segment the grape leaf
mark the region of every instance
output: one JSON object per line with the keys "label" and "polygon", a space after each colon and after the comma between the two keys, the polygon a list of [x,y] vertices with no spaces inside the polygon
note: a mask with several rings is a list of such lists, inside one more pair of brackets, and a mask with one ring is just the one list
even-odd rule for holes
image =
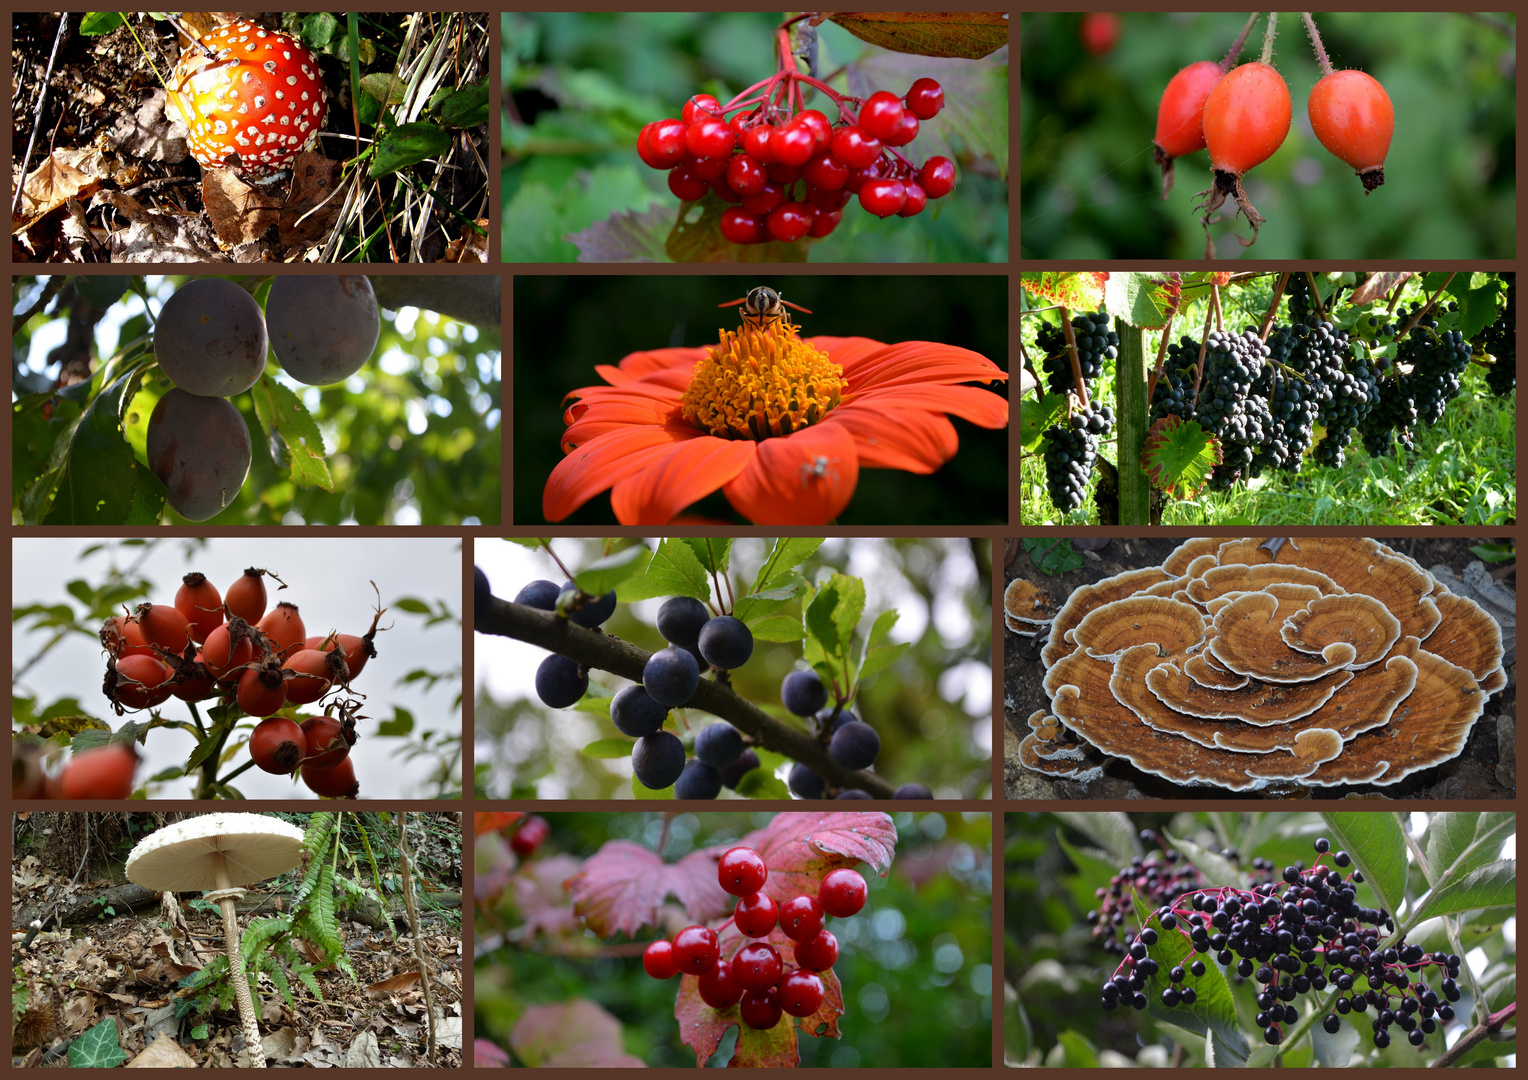
{"label": "grape leaf", "polygon": [[1153,488],[1184,499],[1191,498],[1207,483],[1211,469],[1223,460],[1218,442],[1195,421],[1183,421],[1180,417],[1169,416],[1156,421],[1150,429],[1141,452],[1141,464]]}
{"label": "grape leaf", "polygon": [[1109,277],[1107,272],[1049,272],[1045,273],[1024,273],[1020,275],[1023,289],[1038,298],[1062,305],[1072,310],[1098,310],[1103,301],[1105,285]]}
{"label": "grape leaf", "polygon": [[630,936],[643,925],[656,925],[659,907],[670,894],[678,898],[693,919],[701,921],[725,914],[733,906],[717,879],[716,865],[723,849],[711,849],[693,852],[674,864],[666,864],[657,854],[638,844],[615,839],[602,846],[567,883],[575,914],[586,919],[589,927],[602,937],[624,932]]}
{"label": "grape leaf", "polygon": [[990,54],[1008,43],[1009,20],[1007,12],[834,12],[830,19],[862,40],[892,51],[930,56],[978,59]]}
{"label": "grape leaf", "polygon": [[527,1066],[568,1068],[593,1067],[642,1068],[646,1064],[640,1059],[623,1051],[621,1022],[597,1003],[582,998],[558,1003],[528,1006],[514,1026],[509,1045]]}
{"label": "grape leaf", "polygon": [[1038,450],[1045,429],[1065,418],[1068,398],[1066,394],[1046,394],[1037,400],[1030,397],[1022,398],[1020,405],[1020,426],[1022,446],[1025,451],[1033,453]]}

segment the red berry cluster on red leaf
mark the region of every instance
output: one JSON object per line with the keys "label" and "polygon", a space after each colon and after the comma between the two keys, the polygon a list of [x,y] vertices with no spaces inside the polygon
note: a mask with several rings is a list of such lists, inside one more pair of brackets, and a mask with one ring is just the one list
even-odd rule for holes
{"label": "red berry cluster on red leaf", "polygon": [[[668,188],[680,201],[696,202],[711,194],[731,205],[722,212],[719,230],[732,243],[788,242],[829,235],[839,224],[845,209],[856,196],[862,208],[879,217],[913,216],[954,189],[956,169],[948,157],[932,156],[918,166],[896,150],[916,138],[922,122],[932,119],[944,106],[943,88],[933,79],[919,78],[902,98],[889,91],[877,91],[865,99],[843,97],[805,76],[782,70],[759,96],[753,87],[725,106],[710,94],[697,94],[684,104],[680,119],[663,119],[647,124],[638,135],[637,152],[647,166],[668,171]],[[798,80],[828,93],[840,110],[836,123],[819,109],[793,109],[790,103],[800,100]]]}
{"label": "red berry cluster on red leaf", "polygon": [[[868,892],[863,878],[853,870],[837,868],[822,877],[817,898],[802,893],[778,902],[761,891],[769,878],[768,866],[758,852],[744,845],[729,848],[718,861],[718,880],[724,890],[739,897],[731,921],[745,937],[728,959],[722,956],[725,945],[709,927],[688,926],[671,939],[652,942],[643,953],[643,968],[653,978],[666,979],[678,974],[697,975],[697,991],[704,1002],[713,1009],[724,1012],[736,1006],[741,1024],[755,1030],[772,1030],[784,1015],[811,1017],[821,1008],[828,992],[820,973],[830,971],[839,955],[837,938],[823,926],[825,916],[846,917],[862,909]],[[792,964],[781,953],[788,947]],[[783,937],[768,941],[777,932]]]}

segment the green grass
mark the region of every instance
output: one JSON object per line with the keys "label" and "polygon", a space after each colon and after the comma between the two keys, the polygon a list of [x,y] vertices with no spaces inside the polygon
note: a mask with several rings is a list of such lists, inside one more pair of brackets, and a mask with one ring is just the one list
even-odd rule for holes
{"label": "green grass", "polygon": [[[1266,472],[1258,479],[1228,491],[1205,491],[1193,500],[1175,502],[1164,508],[1163,525],[1242,524],[1386,525],[1503,524],[1516,521],[1515,393],[1500,398],[1489,393],[1479,367],[1470,367],[1460,396],[1450,402],[1437,426],[1416,430],[1414,451],[1397,450],[1390,458],[1370,458],[1356,434],[1340,469],[1323,468],[1308,461],[1300,473]],[[1027,455],[1021,464],[1021,524],[1098,525],[1093,495],[1098,476],[1090,482],[1087,499],[1077,511],[1063,515],[1052,506],[1045,490],[1043,460]],[[1103,444],[1100,455],[1115,461],[1116,443]]]}

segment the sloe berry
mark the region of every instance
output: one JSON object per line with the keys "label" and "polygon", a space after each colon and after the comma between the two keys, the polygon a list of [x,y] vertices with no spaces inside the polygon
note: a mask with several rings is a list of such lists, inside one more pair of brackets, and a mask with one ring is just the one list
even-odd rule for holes
{"label": "sloe berry", "polygon": [[676,799],[715,799],[720,794],[722,783],[720,776],[716,768],[696,759],[685,765],[681,774],[674,784],[674,795]]}
{"label": "sloe berry", "polygon": [[893,794],[893,799],[932,799],[933,795],[930,789],[922,784],[910,783],[898,787]]}
{"label": "sloe berry", "polygon": [[685,650],[672,646],[652,653],[645,666],[643,673],[643,685],[650,697],[659,704],[668,707],[678,707],[684,705],[695,692],[699,681],[699,668],[693,656]]}
{"label": "sloe berry", "polygon": [[874,764],[880,749],[880,738],[873,728],[862,722],[853,722],[839,729],[833,736],[829,746],[829,754],[833,761],[842,768],[852,770],[865,769]]}
{"label": "sloe berry", "polygon": [[760,763],[757,753],[752,749],[747,749],[732,763],[719,769],[719,773],[725,786],[735,790],[746,774],[758,768]]}
{"label": "sloe berry", "polygon": [[651,734],[661,729],[669,710],[652,699],[643,686],[631,684],[618,690],[610,704],[610,715],[616,727],[623,734],[636,738]]}
{"label": "sloe berry", "polygon": [[685,754],[683,745],[677,736],[665,731],[659,731],[639,739],[632,750],[632,762],[636,777],[645,787],[655,790],[661,790],[674,784],[685,769]]}
{"label": "sloe berry", "polygon": [[576,603],[573,598],[564,599],[571,589],[574,597],[582,596],[582,603],[571,608],[569,617],[575,624],[589,628],[598,627],[611,617],[617,605],[616,595],[613,590],[601,596],[591,598],[582,594],[582,590],[571,580],[563,585],[559,599],[566,606]]}
{"label": "sloe berry", "polygon": [[724,615],[709,619],[700,631],[698,642],[699,651],[708,664],[722,670],[734,670],[744,665],[751,655],[754,645],[752,633],[742,621],[730,616]]}
{"label": "sloe berry", "polygon": [[804,717],[811,716],[827,703],[828,693],[816,671],[811,669],[792,671],[786,675],[781,686],[781,701],[792,714]]}
{"label": "sloe berry", "polygon": [[711,616],[705,604],[694,597],[682,596],[669,599],[659,609],[656,620],[656,625],[659,632],[669,643],[692,651],[696,651],[700,630]]}
{"label": "sloe berry", "polygon": [[580,673],[578,661],[559,654],[552,654],[545,658],[538,667],[535,678],[535,686],[538,697],[550,708],[561,709],[570,707],[582,698],[588,689],[588,678],[586,673]]}
{"label": "sloe berry", "polygon": [[736,761],[744,749],[743,736],[728,723],[714,723],[698,732],[694,746],[696,759],[715,769],[720,769]]}
{"label": "sloe berry", "polygon": [[788,775],[788,783],[791,790],[804,799],[818,799],[823,796],[825,785],[824,779],[808,766],[799,762],[793,765]]}
{"label": "sloe berry", "polygon": [[555,583],[545,580],[535,580],[522,587],[514,598],[514,602],[542,610],[550,611],[555,610],[557,598],[561,591]]}

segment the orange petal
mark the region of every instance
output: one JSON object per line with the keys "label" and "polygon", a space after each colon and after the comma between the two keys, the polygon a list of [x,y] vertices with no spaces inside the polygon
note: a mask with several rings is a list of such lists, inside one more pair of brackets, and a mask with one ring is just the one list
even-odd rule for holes
{"label": "orange petal", "polygon": [[580,446],[556,465],[549,476],[543,492],[543,514],[549,522],[561,521],[593,497],[670,450],[679,435],[675,430],[663,427],[642,426],[613,431]]}
{"label": "orange petal", "polygon": [[881,352],[863,359],[856,367],[848,393],[859,394],[871,389],[902,385],[949,384],[982,381],[1006,380],[1007,375],[990,360],[971,350],[930,342],[908,342],[887,346]]}
{"label": "orange petal", "polygon": [[883,410],[873,405],[849,404],[833,409],[824,421],[823,427],[841,426],[853,436],[861,467],[897,469],[920,474],[932,473],[953,457],[958,447],[958,437],[953,425],[942,413],[913,409]]}
{"label": "orange petal", "polygon": [[804,339],[811,345],[827,353],[831,359],[842,367],[847,375],[868,359],[875,356],[888,347],[884,343],[863,337],[839,337],[821,336]]}
{"label": "orange petal", "polygon": [[665,426],[676,418],[678,406],[640,395],[631,395],[624,399],[605,400],[587,407],[576,407],[565,413],[565,420],[572,419],[561,440],[562,448],[565,453],[613,430],[635,426]]}
{"label": "orange petal", "polygon": [[617,366],[597,365],[595,371],[611,385],[622,385],[676,371],[683,373],[686,383],[693,365],[709,352],[707,348],[687,347],[677,347],[641,351],[630,354],[622,359]]}
{"label": "orange petal", "polygon": [[851,405],[878,410],[919,410],[956,415],[980,426],[993,429],[1005,427],[1009,421],[1009,402],[1003,396],[979,387],[959,386],[923,385],[902,387],[888,390],[874,390],[847,400],[841,408]]}
{"label": "orange petal", "polygon": [[758,444],[748,440],[726,440],[697,433],[698,437],[686,440],[656,459],[645,460],[643,468],[615,484],[611,494],[612,507],[618,520],[625,525],[661,525],[669,523],[679,511],[710,494],[744,470],[754,459]]}
{"label": "orange petal", "polygon": [[723,489],[732,506],[757,525],[823,525],[837,517],[848,504],[857,486],[859,462],[853,437],[846,427],[823,423],[783,437],[760,441],[756,461]]}

